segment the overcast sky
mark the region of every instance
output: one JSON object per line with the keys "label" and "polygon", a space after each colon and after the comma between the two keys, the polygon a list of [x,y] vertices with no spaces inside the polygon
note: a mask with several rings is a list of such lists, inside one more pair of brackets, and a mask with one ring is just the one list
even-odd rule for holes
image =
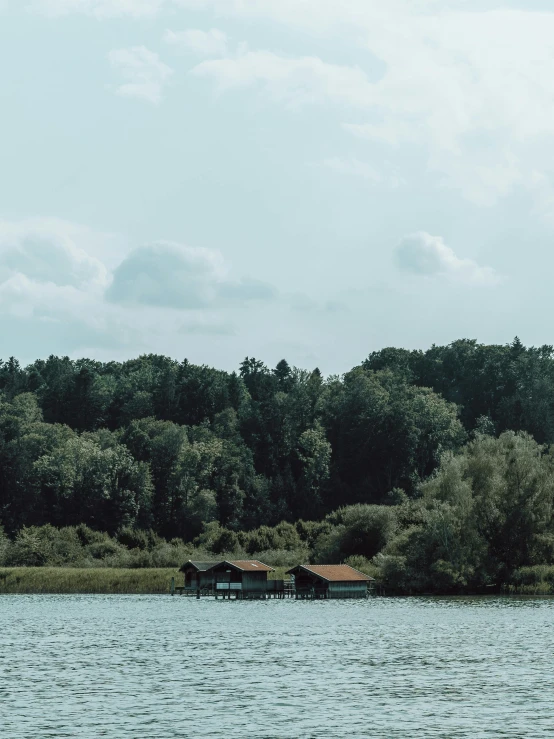
{"label": "overcast sky", "polygon": [[233,370],[247,354],[275,365],[279,359],[327,373],[345,371],[376,349],[393,345],[419,349],[465,337],[504,344],[518,334],[525,344],[554,343],[552,277],[554,270],[554,11],[551,0],[113,0],[0,0],[0,357],[16,356],[25,362],[54,353],[109,360],[153,352]]}

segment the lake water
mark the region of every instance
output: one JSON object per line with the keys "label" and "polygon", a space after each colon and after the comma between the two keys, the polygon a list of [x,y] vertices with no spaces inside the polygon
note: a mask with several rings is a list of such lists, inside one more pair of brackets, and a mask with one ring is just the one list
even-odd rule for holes
{"label": "lake water", "polygon": [[180,737],[302,738],[367,737],[379,739],[512,737],[516,739],[554,737],[554,601],[529,599],[373,599],[366,601],[301,601],[227,602],[163,596],[4,596],[0,596],[0,735],[2,739],[91,738],[168,739]]}

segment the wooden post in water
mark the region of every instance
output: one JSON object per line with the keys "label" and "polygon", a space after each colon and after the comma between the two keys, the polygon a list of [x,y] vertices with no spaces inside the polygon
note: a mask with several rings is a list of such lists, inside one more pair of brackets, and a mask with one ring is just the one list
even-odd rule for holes
{"label": "wooden post in water", "polygon": [[171,578],[170,591],[171,595],[173,596],[175,592],[175,578],[173,577]]}

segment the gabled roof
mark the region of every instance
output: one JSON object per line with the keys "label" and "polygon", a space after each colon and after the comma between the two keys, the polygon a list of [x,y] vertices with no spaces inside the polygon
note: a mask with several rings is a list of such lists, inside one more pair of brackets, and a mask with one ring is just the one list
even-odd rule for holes
{"label": "gabled roof", "polygon": [[257,572],[267,572],[274,571],[273,568],[257,560],[241,560],[227,561],[228,560],[214,564],[213,566],[224,565],[230,566],[241,571]]}
{"label": "gabled roof", "polygon": [[207,562],[202,562],[189,560],[182,566],[180,571],[183,571],[186,567],[190,566],[194,567],[197,571],[202,572],[206,571],[210,569],[214,566],[220,562],[215,561]]}
{"label": "gabled roof", "polygon": [[375,579],[358,571],[348,565],[341,565],[299,565],[287,571],[287,574],[295,574],[303,570],[320,578],[329,582],[369,582]]}

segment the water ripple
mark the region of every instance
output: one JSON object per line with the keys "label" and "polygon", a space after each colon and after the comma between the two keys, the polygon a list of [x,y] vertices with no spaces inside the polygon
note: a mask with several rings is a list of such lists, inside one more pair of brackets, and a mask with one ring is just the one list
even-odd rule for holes
{"label": "water ripple", "polygon": [[0,734],[3,739],[29,739],[109,737],[113,739],[195,739],[199,737],[243,737],[251,739],[370,737],[374,739],[481,739],[499,737],[539,739],[554,736],[554,673],[551,662],[554,646],[554,601],[535,599],[471,598],[296,602],[292,601],[228,602],[159,596],[16,596],[0,595]]}

